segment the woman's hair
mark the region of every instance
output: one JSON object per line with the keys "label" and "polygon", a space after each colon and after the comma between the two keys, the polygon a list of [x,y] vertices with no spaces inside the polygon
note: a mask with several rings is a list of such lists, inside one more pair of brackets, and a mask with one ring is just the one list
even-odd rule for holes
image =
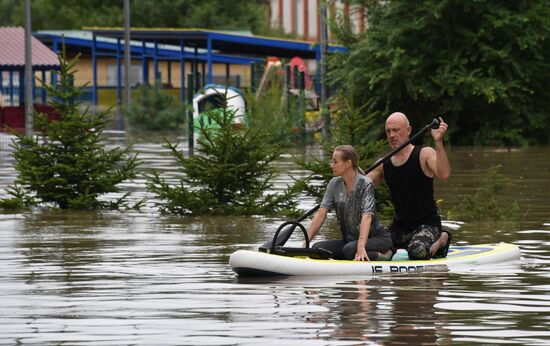
{"label": "woman's hair", "polygon": [[364,171],[359,167],[359,155],[357,151],[353,146],[349,145],[339,145],[341,146],[337,146],[334,150],[335,152],[337,151],[341,153],[342,160],[343,159],[347,161],[347,160],[351,160],[353,168],[359,171],[361,174],[365,175]]}

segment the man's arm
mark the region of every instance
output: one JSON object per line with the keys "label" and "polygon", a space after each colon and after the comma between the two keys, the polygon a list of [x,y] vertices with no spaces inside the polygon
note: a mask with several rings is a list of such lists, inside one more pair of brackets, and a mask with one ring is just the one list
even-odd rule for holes
{"label": "man's arm", "polygon": [[424,150],[426,157],[426,164],[429,171],[436,177],[441,180],[445,180],[448,179],[451,173],[451,169],[449,161],[445,149],[443,142],[444,135],[447,130],[448,126],[440,116],[440,124],[439,128],[431,131],[435,144],[435,150],[426,148],[424,148],[429,150]]}
{"label": "man's arm", "polygon": [[373,181],[373,182],[375,186],[379,186],[382,182],[384,178],[383,165],[381,164],[373,170],[366,175]]}

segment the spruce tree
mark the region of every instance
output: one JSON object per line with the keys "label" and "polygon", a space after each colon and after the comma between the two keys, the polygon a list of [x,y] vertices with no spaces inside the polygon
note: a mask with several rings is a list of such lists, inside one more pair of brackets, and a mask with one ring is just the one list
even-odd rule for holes
{"label": "spruce tree", "polygon": [[131,147],[106,149],[102,142],[103,134],[108,122],[109,110],[92,113],[77,101],[85,86],[74,86],[75,65],[78,61],[79,56],[67,62],[65,49],[59,57],[60,69],[57,73],[58,82],[54,85],[49,85],[39,80],[42,85],[54,99],[50,103],[60,116],[59,120],[49,121],[47,115],[35,112],[34,126],[35,136],[19,134],[13,142],[15,165],[18,175],[14,186],[8,190],[14,199],[3,201],[2,206],[8,206],[42,204],[51,205],[64,209],[90,209],[117,208],[123,205],[126,195],[115,201],[101,201],[100,197],[108,193],[120,192],[118,184],[125,180],[136,177],[135,170],[139,162],[137,156],[128,154]]}
{"label": "spruce tree", "polygon": [[[236,214],[241,215],[286,213],[294,211],[296,192],[291,189],[276,193],[267,193],[273,188],[272,181],[276,174],[273,162],[279,158],[283,151],[279,146],[272,144],[274,140],[270,136],[268,132],[252,128],[235,129],[233,122],[235,111],[228,108],[226,102],[222,108],[208,111],[208,115],[217,126],[212,127],[202,123],[199,129],[197,155],[188,158],[173,144],[167,141],[166,147],[180,165],[182,174],[178,185],[172,186],[155,169],[149,177],[147,185],[148,190],[157,196],[160,201],[158,205],[162,213],[182,215],[187,214],[199,215],[204,214]],[[220,95],[224,101],[227,95]]]}

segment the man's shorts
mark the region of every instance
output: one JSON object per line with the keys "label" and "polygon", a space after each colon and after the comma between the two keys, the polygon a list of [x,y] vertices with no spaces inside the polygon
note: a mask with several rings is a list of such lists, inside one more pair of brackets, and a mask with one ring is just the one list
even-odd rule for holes
{"label": "man's shorts", "polygon": [[401,248],[406,249],[409,253],[409,257],[412,257],[420,259],[438,258],[442,258],[447,256],[449,246],[451,239],[451,234],[447,231],[444,232],[448,233],[449,239],[447,245],[440,247],[435,255],[431,256],[430,251],[431,245],[439,239],[443,231],[440,226],[428,225],[422,225],[415,230],[407,233],[400,230],[392,224],[390,227],[390,231],[394,248],[397,249]]}

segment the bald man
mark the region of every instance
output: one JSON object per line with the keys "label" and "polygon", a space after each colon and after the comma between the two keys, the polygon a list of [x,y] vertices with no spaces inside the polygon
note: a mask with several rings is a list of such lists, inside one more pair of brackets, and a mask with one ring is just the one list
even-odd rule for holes
{"label": "bald man", "polygon": [[[441,219],[438,213],[435,201],[433,183],[434,178],[445,180],[450,176],[451,168],[443,143],[443,138],[448,126],[440,116],[440,125],[438,129],[432,129],[431,134],[435,143],[435,149],[431,147],[421,147],[409,144],[367,175],[378,185],[384,180],[388,184],[395,213],[393,221],[389,228],[392,238],[395,250],[401,248],[407,249],[410,259],[424,259],[446,257],[451,239],[451,234],[447,231],[442,230]],[[397,112],[392,114],[387,118],[385,126],[386,134],[390,147],[395,148],[408,141],[412,130],[408,119],[405,114]]]}

